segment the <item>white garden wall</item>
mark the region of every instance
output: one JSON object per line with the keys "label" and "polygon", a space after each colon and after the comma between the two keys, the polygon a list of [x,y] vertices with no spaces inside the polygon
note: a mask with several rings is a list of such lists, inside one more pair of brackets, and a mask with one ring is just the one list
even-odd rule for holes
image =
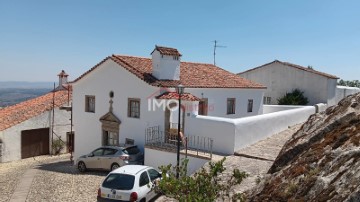
{"label": "white garden wall", "polygon": [[341,100],[349,95],[355,94],[360,92],[360,88],[354,87],[342,86],[338,86],[336,87],[335,100],[335,104],[336,104]]}
{"label": "white garden wall", "polygon": [[205,116],[192,116],[192,120],[187,123],[185,135],[193,135],[212,138],[213,140],[213,153],[226,154],[231,155],[236,151],[247,146],[267,137],[282,131],[289,127],[306,121],[310,115],[315,113],[315,106],[306,106],[284,111],[280,111],[261,115],[236,119],[224,118]]}
{"label": "white garden wall", "polygon": [[293,109],[302,108],[303,106],[286,105],[263,105],[263,114],[265,114],[281,111]]}
{"label": "white garden wall", "polygon": [[315,106],[307,106],[301,108],[271,113],[257,116],[238,119],[235,120],[235,144],[234,151],[236,151],[247,146],[267,137],[287,129],[289,127],[306,121],[310,115],[315,113]]}
{"label": "white garden wall", "polygon": [[216,117],[207,116],[203,116],[197,115],[199,116],[192,116],[186,125],[185,132],[185,136],[193,136],[208,137],[214,139],[213,146],[213,150],[220,154],[233,154],[234,142],[235,141],[234,136],[235,131],[233,119]]}
{"label": "white garden wall", "polygon": [[[144,163],[145,165],[153,167],[157,169],[161,166],[163,165],[165,166],[171,164],[176,167],[177,159],[177,154],[172,152],[159,150],[150,148],[149,147],[145,147],[145,161]],[[206,163],[210,161],[206,159],[198,158],[188,155],[189,162],[188,163],[188,167],[187,172],[188,170],[188,175],[192,174],[200,168]],[[186,158],[185,157],[185,155],[181,154],[180,155],[180,159]]]}

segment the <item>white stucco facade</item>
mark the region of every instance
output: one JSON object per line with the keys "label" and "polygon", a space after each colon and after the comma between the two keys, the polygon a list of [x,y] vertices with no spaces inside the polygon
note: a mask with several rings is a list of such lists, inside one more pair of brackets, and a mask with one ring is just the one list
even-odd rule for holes
{"label": "white stucco facade", "polygon": [[304,96],[308,98],[309,102],[308,105],[313,105],[319,103],[325,103],[329,105],[333,105],[336,104],[335,97],[335,93],[336,89],[337,81],[336,77],[332,77],[326,76],[309,71],[307,71],[284,64],[281,62],[273,62],[268,64],[239,74],[241,76],[245,78],[249,79],[267,86],[267,90],[265,92],[264,97],[271,97],[271,102],[266,104],[277,104],[277,99],[283,96],[288,92],[290,92],[295,89],[298,89],[304,92]]}
{"label": "white stucco facade", "polygon": [[[109,92],[114,91],[113,104],[113,113],[121,122],[119,129],[119,143],[125,143],[126,138],[133,139],[142,151],[145,143],[145,129],[152,126],[160,126],[160,130],[164,131],[165,121],[165,112],[160,108],[153,109],[149,104],[154,97],[161,94],[162,88],[150,85],[133,74],[118,64],[109,59],[102,63],[89,73],[73,84],[73,113],[74,125],[76,133],[75,138],[75,148],[74,157],[76,158],[91,151],[96,148],[102,146],[102,128],[99,118],[109,111]],[[209,107],[208,112],[208,116],[215,116],[231,118],[236,118],[255,115],[262,113],[262,97],[265,89],[256,89],[234,88],[230,89],[222,88],[185,88],[185,92],[194,95],[199,98],[207,98]],[[182,104],[186,108],[185,115],[185,134],[198,135],[197,130],[201,130],[201,126],[193,133],[190,128],[192,117],[197,114],[198,108],[198,101],[183,101]],[[128,98],[135,98],[140,100],[140,118],[134,118],[128,117]],[[85,112],[85,96],[95,96],[95,112]],[[228,115],[226,110],[227,108],[227,98],[236,98],[235,114]],[[252,112],[247,112],[248,100],[253,99],[253,108]],[[175,91],[175,88],[169,88],[168,91]],[[214,131],[210,134],[218,133]]]}
{"label": "white stucco facade", "polygon": [[[5,162],[19,160],[21,159],[21,135],[22,131],[29,130],[45,128],[49,128],[49,150],[51,153],[52,121],[52,111],[48,111],[25,121],[17,124],[11,127],[0,132],[0,138],[3,142],[2,151],[2,157],[0,162]],[[70,131],[70,112],[64,111],[57,108],[53,111],[55,111],[54,124],[54,132],[56,135],[53,136],[55,140],[57,135],[64,141],[66,142],[66,133]],[[67,150],[63,150],[64,153]]]}

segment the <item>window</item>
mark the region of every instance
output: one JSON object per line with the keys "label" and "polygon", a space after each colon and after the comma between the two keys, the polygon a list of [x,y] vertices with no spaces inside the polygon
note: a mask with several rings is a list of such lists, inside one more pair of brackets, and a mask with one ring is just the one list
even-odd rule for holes
{"label": "window", "polygon": [[161,175],[158,171],[157,171],[153,169],[149,169],[148,171],[151,181],[153,181],[162,176]]}
{"label": "window", "polygon": [[144,171],[140,176],[139,182],[139,186],[141,187],[148,184],[150,181],[148,175],[146,171]]}
{"label": "window", "polygon": [[179,60],[179,56],[173,56],[174,61],[175,60]]}
{"label": "window", "polygon": [[227,114],[235,114],[235,98],[228,98],[227,101]]}
{"label": "window", "polygon": [[128,145],[134,145],[134,139],[125,138],[125,144]]}
{"label": "window", "polygon": [[85,110],[86,112],[90,112],[95,113],[95,96],[91,96],[87,95],[85,97]]}
{"label": "window", "polygon": [[113,154],[117,153],[118,150],[114,149],[106,148],[104,151],[104,155],[115,155]]}
{"label": "window", "polygon": [[113,173],[115,174],[109,174],[109,175],[104,181],[102,185],[104,187],[110,189],[125,190],[129,190],[133,189],[134,186],[135,176],[131,175],[123,174],[117,174]]}
{"label": "window", "polygon": [[128,101],[128,117],[139,118],[140,118],[140,99],[129,98]]}
{"label": "window", "polygon": [[117,146],[118,144],[118,139],[119,141],[118,134],[117,132],[105,131],[104,130],[104,135],[103,139],[104,137],[103,145],[106,146]]}
{"label": "window", "polygon": [[249,99],[248,102],[247,112],[252,112],[253,110],[253,99]]}
{"label": "window", "polygon": [[206,117],[208,110],[207,110],[208,108],[208,102],[207,98],[204,98],[199,101],[198,112],[199,115],[205,115]]}
{"label": "window", "polygon": [[263,104],[270,104],[271,102],[271,97],[265,97],[264,95],[263,100]]}
{"label": "window", "polygon": [[98,149],[92,152],[93,155],[96,156],[102,156],[103,155],[104,149],[100,148],[101,149]]}

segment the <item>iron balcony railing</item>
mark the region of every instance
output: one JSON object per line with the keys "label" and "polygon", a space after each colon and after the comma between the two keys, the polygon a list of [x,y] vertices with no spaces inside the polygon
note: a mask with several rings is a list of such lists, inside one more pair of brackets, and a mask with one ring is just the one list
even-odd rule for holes
{"label": "iron balcony railing", "polygon": [[[207,156],[211,159],[212,157],[213,139],[208,137],[197,136],[191,135],[182,135],[180,138],[180,146],[182,150],[185,150],[186,155],[189,153],[199,156]],[[153,126],[155,127],[150,127],[145,130],[145,145],[150,145],[160,147],[168,147],[166,148],[172,147],[176,148],[177,144],[177,139],[178,135],[177,130],[171,129],[170,131],[166,132],[161,131],[159,126]]]}

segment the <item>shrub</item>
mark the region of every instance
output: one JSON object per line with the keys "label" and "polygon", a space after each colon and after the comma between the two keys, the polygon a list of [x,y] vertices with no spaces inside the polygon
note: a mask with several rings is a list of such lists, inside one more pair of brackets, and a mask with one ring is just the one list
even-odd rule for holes
{"label": "shrub", "polygon": [[225,178],[221,175],[226,169],[223,165],[225,158],[215,163],[213,162],[209,162],[209,169],[202,168],[192,176],[187,176],[187,169],[188,159],[183,159],[179,168],[179,179],[176,178],[176,166],[172,168],[172,165],[163,166],[159,167],[162,172],[162,179],[156,189],[156,191],[181,201],[214,201],[218,198],[222,198],[223,200],[244,201],[246,197],[241,193],[236,193],[230,189],[231,187],[242,182],[242,180],[248,176],[245,172],[241,172],[237,169],[234,170],[230,179]]}
{"label": "shrub", "polygon": [[60,153],[64,147],[65,145],[64,141],[59,137],[59,138],[53,141],[52,145],[53,153],[56,155],[60,154]]}
{"label": "shrub", "polygon": [[291,93],[287,93],[282,97],[278,99],[278,104],[281,105],[307,105],[308,103],[308,97],[307,99],[304,95],[303,96],[304,92],[299,90],[300,89],[294,89]]}

